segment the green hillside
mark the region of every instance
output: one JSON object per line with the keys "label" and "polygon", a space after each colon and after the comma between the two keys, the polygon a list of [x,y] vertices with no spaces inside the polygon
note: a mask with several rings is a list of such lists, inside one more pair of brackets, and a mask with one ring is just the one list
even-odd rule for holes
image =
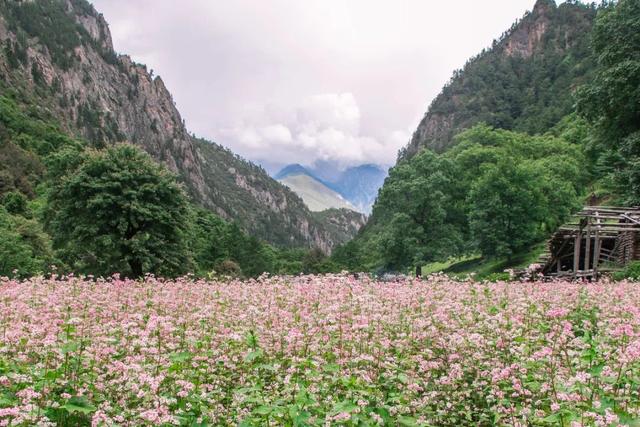
{"label": "green hillside", "polygon": [[[442,268],[454,272],[483,271],[487,274],[532,261],[542,242],[574,211],[589,200],[634,204],[639,203],[638,146],[640,67],[638,63],[640,24],[640,1],[628,0],[596,8],[568,1],[557,8],[552,1],[539,0],[533,10],[494,43],[493,47],[468,62],[464,69],[456,73],[434,102],[382,188],[368,224],[352,242],[335,251],[334,261],[352,269],[404,270],[427,264],[442,263]],[[464,259],[460,265],[451,265],[454,259]]]}
{"label": "green hillside", "polygon": [[533,10],[517,22],[487,49],[468,61],[461,70],[456,71],[437,97],[433,101],[414,134],[410,143],[400,154],[400,159],[408,159],[425,148],[438,152],[446,151],[455,142],[454,135],[479,123],[485,123],[493,127],[532,134],[545,133],[573,111],[574,100],[571,95],[574,89],[592,78],[595,67],[595,60],[590,50],[590,33],[596,13],[596,7],[575,2],[566,2],[556,7],[554,0],[537,0]]}
{"label": "green hillside", "polygon": [[178,176],[193,201],[229,221],[236,221],[244,231],[279,247],[294,248],[319,248],[326,253],[345,240],[331,234],[330,227],[317,221],[300,197],[270,177],[264,170],[216,143],[197,138],[189,132],[170,92],[162,80],[144,65],[135,63],[129,56],[117,54],[114,50],[109,27],[103,16],[86,0],[50,0],[16,1],[0,0],[0,83],[2,88],[15,94],[14,100],[24,109],[36,108],[60,125],[65,134],[86,141],[92,148],[104,148],[120,142],[129,142],[141,148]]}

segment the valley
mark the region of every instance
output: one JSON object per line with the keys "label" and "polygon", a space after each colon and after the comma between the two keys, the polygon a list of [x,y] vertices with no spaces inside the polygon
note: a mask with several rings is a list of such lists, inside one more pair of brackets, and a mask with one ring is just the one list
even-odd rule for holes
{"label": "valley", "polygon": [[[640,103],[640,0],[601,2],[538,0],[517,20],[515,0],[446,3],[326,1],[304,2],[123,0],[0,0],[0,426],[288,426],[405,426],[631,427],[640,425]],[[398,118],[437,78],[436,66],[454,59],[459,67],[426,106],[411,134],[402,128],[411,118]],[[457,55],[471,48],[487,25],[497,37],[464,63]],[[166,81],[133,57],[157,63],[170,56]],[[131,42],[132,55],[115,51],[114,40]],[[111,29],[99,5],[115,15]],[[505,16],[514,23],[500,34]]]}

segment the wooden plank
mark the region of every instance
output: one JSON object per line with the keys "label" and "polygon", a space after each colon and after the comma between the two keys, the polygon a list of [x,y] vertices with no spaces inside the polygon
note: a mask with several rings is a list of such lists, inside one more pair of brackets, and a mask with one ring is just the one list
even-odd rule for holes
{"label": "wooden plank", "polygon": [[597,230],[595,234],[594,245],[594,261],[593,265],[594,275],[597,279],[598,270],[600,259],[600,254],[601,248],[600,250],[601,243],[598,232]]}
{"label": "wooden plank", "polygon": [[580,251],[581,247],[582,233],[580,233],[575,237],[574,248],[574,267],[573,269],[574,275],[578,273],[580,264],[579,262],[580,260]]}
{"label": "wooden plank", "polygon": [[584,270],[590,270],[590,266],[591,246],[591,226],[590,222],[587,226],[586,230],[585,243],[585,247]]}
{"label": "wooden plank", "polygon": [[633,218],[630,216],[626,214],[623,214],[622,217],[631,221],[637,225],[640,225],[640,220]]}
{"label": "wooden plank", "polygon": [[616,212],[620,211],[629,212],[636,212],[640,214],[640,208],[630,207],[608,206],[586,206],[582,209],[584,210],[588,210],[607,211],[611,211]]}
{"label": "wooden plank", "polygon": [[[617,226],[609,226],[603,225],[601,229],[601,231],[608,232],[631,232],[636,233],[640,232],[640,228],[628,228]],[[576,231],[576,229],[574,228],[569,228],[562,226],[564,227],[560,227],[560,230],[565,231]]]}
{"label": "wooden plank", "polygon": [[[599,262],[600,254],[599,247],[599,233],[602,227],[602,219],[600,216],[599,212],[595,211],[595,226],[596,228],[594,240],[594,251],[593,266],[594,276],[597,280],[597,270]],[[588,254],[586,258],[587,258],[587,262],[590,262],[590,254]],[[591,239],[589,237],[589,247],[591,243]]]}

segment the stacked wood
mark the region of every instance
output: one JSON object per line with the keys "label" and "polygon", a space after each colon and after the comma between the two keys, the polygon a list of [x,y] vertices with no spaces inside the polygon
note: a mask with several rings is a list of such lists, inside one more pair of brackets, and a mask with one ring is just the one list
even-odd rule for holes
{"label": "stacked wood", "polygon": [[630,262],[640,258],[640,208],[613,207],[607,206],[588,206],[573,216],[569,222],[560,227],[554,235],[548,240],[548,251],[541,256],[542,273],[546,276],[555,277],[597,278],[599,274],[616,270],[625,266]]}

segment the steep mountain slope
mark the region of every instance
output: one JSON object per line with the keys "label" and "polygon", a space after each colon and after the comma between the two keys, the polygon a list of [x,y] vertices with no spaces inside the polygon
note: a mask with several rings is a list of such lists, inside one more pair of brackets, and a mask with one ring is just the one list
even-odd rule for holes
{"label": "steep mountain slope", "polygon": [[356,209],[336,192],[332,190],[316,179],[306,174],[294,174],[278,180],[283,184],[287,186],[302,198],[311,211],[317,212],[332,208],[341,209],[341,208],[353,210]]}
{"label": "steep mountain slope", "polygon": [[[372,206],[387,175],[386,169],[380,166],[372,164],[366,164],[352,167],[342,170],[328,162],[322,162],[308,168],[299,164],[289,164],[273,177],[282,182],[288,177],[299,175],[304,175],[310,178],[289,179],[290,183],[285,183],[304,199],[303,192],[308,193],[310,190],[303,187],[320,185],[337,194],[339,198],[346,200],[347,206],[337,200],[331,207],[343,207],[367,214],[371,213]],[[335,196],[326,195],[327,190],[322,189],[323,196],[317,197],[329,197],[333,200]],[[299,192],[297,187],[302,185]],[[310,210],[319,210],[313,208]]]}
{"label": "steep mountain slope", "polygon": [[311,176],[319,181],[324,183],[324,181],[315,174],[308,169],[301,165],[296,163],[297,164],[292,164],[288,165],[281,169],[278,173],[272,177],[277,180],[281,180],[289,176],[296,175],[300,175],[302,174]]}
{"label": "steep mountain slope", "polygon": [[370,214],[379,190],[382,186],[387,176],[387,171],[377,165],[368,164],[347,168],[342,174],[337,181],[333,183],[333,188],[358,209],[357,210],[366,214]]}
{"label": "steep mountain slope", "polygon": [[127,55],[118,55],[114,52],[108,26],[103,17],[85,0],[44,0],[22,1],[0,0],[0,87],[3,94],[9,94],[27,108],[38,108],[41,114],[59,120],[70,134],[84,138],[97,147],[128,140],[140,146],[179,175],[196,201],[226,218],[236,220],[249,232],[272,243],[289,246],[316,246],[327,252],[340,241],[315,219],[298,196],[269,177],[264,170],[234,155],[221,146],[196,138],[189,134],[170,94],[160,77],[156,77],[143,66],[134,62]]}
{"label": "steep mountain slope", "polygon": [[333,208],[313,213],[316,218],[324,224],[327,224],[332,234],[342,241],[349,241],[366,223],[367,219],[365,215],[350,209],[337,209]]}
{"label": "steep mountain slope", "polygon": [[[526,252],[560,224],[585,196],[593,166],[585,143],[589,132],[588,126],[574,114],[573,90],[594,75],[594,58],[589,48],[590,34],[597,8],[569,1],[557,7],[552,0],[538,0],[532,12],[528,13],[488,49],[469,61],[462,70],[457,72],[433,102],[406,149],[400,153],[398,163],[390,170],[367,223],[355,239],[337,253],[337,261],[352,268],[383,268],[400,269],[459,256],[480,253],[486,258],[504,256],[511,260]],[[523,226],[516,231],[514,225]]]}
{"label": "steep mountain slope", "polygon": [[573,103],[571,93],[575,87],[589,79],[594,69],[594,62],[589,50],[589,35],[596,12],[595,7],[569,2],[557,6],[553,0],[537,0],[533,10],[528,13],[488,49],[469,61],[462,70],[457,71],[432,103],[414,134],[410,143],[400,154],[400,159],[410,158],[422,149],[427,148],[439,152],[446,151],[453,143],[453,136],[479,122],[484,122],[494,127],[531,133],[541,133],[551,128],[572,111]]}
{"label": "steep mountain slope", "polygon": [[331,183],[320,178],[311,170],[299,164],[290,164],[285,167],[276,174],[274,178],[292,190],[301,197],[312,212],[319,212],[328,209],[346,209],[356,211],[357,209],[337,191],[337,187]]}

